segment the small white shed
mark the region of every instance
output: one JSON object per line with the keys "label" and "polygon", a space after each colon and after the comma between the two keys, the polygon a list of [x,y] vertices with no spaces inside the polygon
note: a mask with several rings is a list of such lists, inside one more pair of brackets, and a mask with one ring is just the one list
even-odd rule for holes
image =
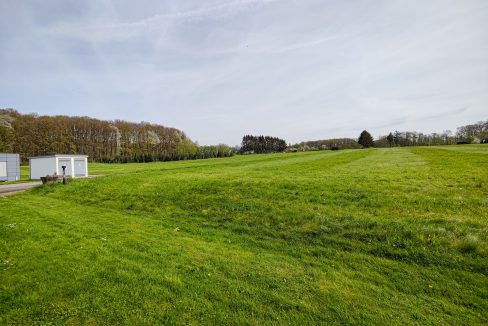
{"label": "small white shed", "polygon": [[81,177],[88,177],[87,155],[54,154],[45,156],[29,157],[30,179],[37,180],[48,175],[52,175],[56,174],[62,176],[63,172],[62,166],[66,166],[66,176],[74,178]]}

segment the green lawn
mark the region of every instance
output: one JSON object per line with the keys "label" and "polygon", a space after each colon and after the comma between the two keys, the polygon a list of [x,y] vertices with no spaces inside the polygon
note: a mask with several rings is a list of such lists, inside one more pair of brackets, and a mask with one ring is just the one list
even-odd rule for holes
{"label": "green lawn", "polygon": [[488,145],[379,149],[240,156],[225,159],[121,165],[90,164],[90,173],[107,175],[96,179],[75,180],[66,185],[45,185],[21,194],[0,198],[0,324],[193,324],[313,324],[317,323],[471,325],[488,324]]}

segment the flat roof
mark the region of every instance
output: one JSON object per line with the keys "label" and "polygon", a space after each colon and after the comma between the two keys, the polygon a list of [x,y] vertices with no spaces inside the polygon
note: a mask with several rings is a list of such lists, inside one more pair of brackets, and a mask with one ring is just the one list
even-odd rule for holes
{"label": "flat roof", "polygon": [[71,154],[54,154],[50,155],[46,155],[40,156],[28,157],[28,159],[43,158],[60,157],[82,157],[87,158],[88,156],[89,155]]}

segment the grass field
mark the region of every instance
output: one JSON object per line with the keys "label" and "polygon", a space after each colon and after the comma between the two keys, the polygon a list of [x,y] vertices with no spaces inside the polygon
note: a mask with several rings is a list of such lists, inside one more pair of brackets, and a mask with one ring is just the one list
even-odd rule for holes
{"label": "grass field", "polygon": [[46,185],[18,195],[0,198],[0,324],[154,324],[158,323],[195,324],[311,324],[317,323],[475,325],[488,324],[488,145],[379,149],[240,156],[223,159],[178,162],[117,165],[90,164],[90,173],[107,175],[96,179],[75,180],[66,185]]}

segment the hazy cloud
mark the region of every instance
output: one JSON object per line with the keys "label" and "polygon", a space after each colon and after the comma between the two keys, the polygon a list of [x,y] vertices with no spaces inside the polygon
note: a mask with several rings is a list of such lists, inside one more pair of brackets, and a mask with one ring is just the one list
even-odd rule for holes
{"label": "hazy cloud", "polygon": [[21,111],[48,114],[86,115],[108,119],[144,120],[180,128],[200,143],[238,143],[245,133],[262,133],[283,137],[290,142],[346,136],[356,137],[363,128],[376,136],[395,130],[441,131],[488,117],[488,2],[481,0],[446,0],[422,1],[385,0],[325,1],[321,0],[151,1],[23,1],[3,0],[0,7],[0,107],[14,107]]}

